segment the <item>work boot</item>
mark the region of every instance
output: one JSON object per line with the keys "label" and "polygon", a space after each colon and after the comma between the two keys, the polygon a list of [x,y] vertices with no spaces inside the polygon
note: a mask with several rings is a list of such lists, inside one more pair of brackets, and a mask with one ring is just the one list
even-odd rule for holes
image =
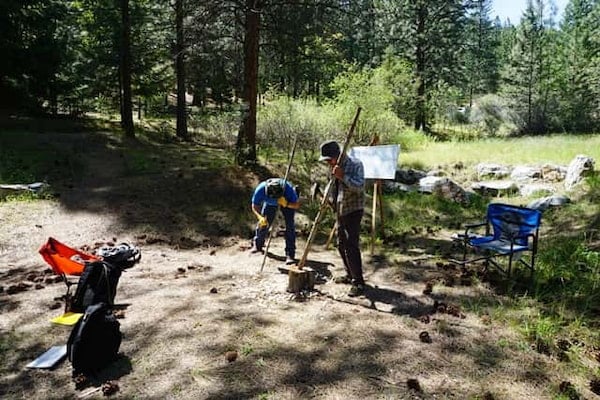
{"label": "work boot", "polygon": [[287,265],[291,265],[296,263],[295,259],[294,258],[290,256],[286,256],[286,259],[285,264]]}
{"label": "work boot", "polygon": [[352,282],[352,278],[348,275],[344,275],[342,276],[337,276],[334,280],[335,283],[338,284],[349,284]]}
{"label": "work boot", "polygon": [[365,290],[365,285],[363,284],[353,284],[348,294],[349,297],[357,297],[363,295]]}

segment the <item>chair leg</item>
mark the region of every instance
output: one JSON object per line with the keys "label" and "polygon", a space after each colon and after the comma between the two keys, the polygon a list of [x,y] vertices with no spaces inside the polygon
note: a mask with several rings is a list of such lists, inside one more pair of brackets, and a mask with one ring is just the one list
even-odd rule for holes
{"label": "chair leg", "polygon": [[70,283],[64,274],[62,276],[67,288],[67,290],[65,294],[65,305],[64,312],[66,313],[70,311],[71,310],[72,300],[71,287],[73,284],[71,281]]}
{"label": "chair leg", "polygon": [[490,261],[489,258],[486,258],[484,261],[484,268],[482,272],[485,273],[487,273],[488,270],[490,265]]}

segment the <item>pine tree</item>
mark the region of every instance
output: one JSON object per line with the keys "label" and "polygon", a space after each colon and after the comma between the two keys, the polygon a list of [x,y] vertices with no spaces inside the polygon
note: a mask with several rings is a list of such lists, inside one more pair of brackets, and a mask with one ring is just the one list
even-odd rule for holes
{"label": "pine tree", "polygon": [[528,0],[526,9],[517,30],[514,44],[511,50],[507,66],[503,71],[503,84],[502,91],[510,100],[515,111],[519,114],[523,121],[522,128],[525,132],[534,133],[543,133],[547,131],[549,123],[548,107],[554,85],[550,67],[552,61],[550,55],[553,51],[553,45],[552,36],[549,32],[549,21],[545,19],[543,0]]}
{"label": "pine tree", "polygon": [[600,1],[595,0],[593,8],[587,17],[587,23],[592,30],[590,37],[590,62],[588,67],[589,71],[588,76],[588,86],[592,94],[592,102],[593,128],[596,132],[600,130]]}
{"label": "pine tree", "polygon": [[245,9],[244,65],[244,86],[243,90],[244,114],[239,129],[236,145],[235,161],[237,165],[248,165],[257,163],[256,144],[256,125],[258,82],[259,52],[259,36],[261,9],[262,5],[260,0],[246,0]]}
{"label": "pine tree", "polygon": [[489,17],[491,9],[491,0],[474,0],[467,19],[465,38],[466,47],[465,62],[465,74],[466,92],[468,96],[469,106],[472,106],[474,96],[488,93],[495,93],[497,89],[499,79],[497,57],[498,38],[496,33],[496,29]]}
{"label": "pine tree", "polygon": [[416,89],[414,96],[415,112],[413,124],[416,129],[429,130],[432,122],[431,97],[433,89],[441,82],[451,85],[459,85],[463,78],[463,71],[460,62],[465,47],[461,39],[465,21],[465,7],[462,1],[454,0],[407,0],[399,1],[387,0],[381,2],[382,12],[385,17],[380,23],[384,25],[384,30],[388,36],[386,42],[393,47],[395,53],[413,64]]}
{"label": "pine tree", "polygon": [[595,85],[597,85],[597,73],[594,69],[593,64],[594,54],[599,55],[599,43],[594,44],[594,39],[600,35],[599,21],[594,25],[593,15],[594,2],[597,10],[600,6],[600,2],[591,0],[571,0],[567,6],[561,26],[562,36],[562,44],[560,77],[561,81],[561,102],[563,113],[564,125],[568,131],[591,131],[598,121],[595,115],[598,93],[594,93]]}
{"label": "pine tree", "polygon": [[187,113],[186,90],[185,56],[186,52],[186,48],[184,30],[184,19],[185,15],[184,0],[175,0],[175,27],[176,31],[175,52],[175,67],[177,86],[177,101],[176,124],[176,135],[183,140],[189,140],[189,134],[187,128]]}

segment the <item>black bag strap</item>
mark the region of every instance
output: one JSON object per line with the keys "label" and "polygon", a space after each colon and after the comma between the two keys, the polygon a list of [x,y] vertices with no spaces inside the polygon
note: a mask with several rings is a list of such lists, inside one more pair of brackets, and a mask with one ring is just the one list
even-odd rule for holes
{"label": "black bag strap", "polygon": [[113,293],[111,293],[111,287],[109,278],[109,274],[108,267],[106,262],[103,262],[103,272],[106,283],[106,285],[108,296],[108,306],[110,307],[114,306],[114,302],[113,297],[114,299]]}

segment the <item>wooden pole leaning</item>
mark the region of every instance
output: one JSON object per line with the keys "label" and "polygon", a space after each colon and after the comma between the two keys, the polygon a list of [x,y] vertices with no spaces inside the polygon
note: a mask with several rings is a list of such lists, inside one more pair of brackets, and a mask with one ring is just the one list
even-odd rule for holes
{"label": "wooden pole leaning", "polygon": [[376,224],[376,210],[378,202],[379,180],[375,180],[373,191],[372,208],[371,233],[371,243],[370,250],[372,256],[374,253],[375,240]]}
{"label": "wooden pole leaning", "polygon": [[[326,188],[318,211],[312,226],[302,257],[296,267],[289,270],[288,274],[289,280],[288,291],[293,292],[297,292],[304,288],[312,289],[311,285],[314,285],[314,278],[315,272],[308,268],[304,269],[306,261],[320,221],[328,205],[328,200],[336,177],[332,177],[329,182]],[[342,162],[352,137],[361,111],[361,107],[358,108],[341,150],[336,163],[339,164]]]}
{"label": "wooden pole leaning", "polygon": [[328,237],[328,239],[325,246],[326,249],[329,250],[332,243],[337,230],[337,227],[338,223],[336,220],[332,228]]}
{"label": "wooden pole leaning", "polygon": [[[376,224],[376,213],[377,205],[379,204],[382,217],[383,215],[382,205],[381,198],[381,191],[380,180],[375,180],[373,190],[372,212],[371,229],[371,242],[370,251],[372,256],[374,253],[375,240]],[[379,144],[379,136],[375,133],[369,145],[370,146],[375,146]],[[381,218],[381,222],[383,225],[383,218]]]}
{"label": "wooden pole leaning", "polygon": [[380,222],[381,230],[380,235],[381,233],[382,239],[385,235],[385,228],[384,230],[385,224],[384,216],[383,203],[383,193],[382,186],[383,185],[379,184],[377,190],[378,188],[379,211],[380,209]]}
{"label": "wooden pole leaning", "polygon": [[[273,236],[274,228],[277,217],[279,213],[280,206],[277,204],[277,210],[274,217],[272,222],[269,227],[269,231],[268,238],[265,248],[264,254],[260,270],[260,273],[262,273],[266,260],[268,254],[268,250]],[[295,137],[292,148],[285,175],[284,178],[284,185],[286,184],[291,168],[293,161],[297,144],[297,136]]]}

